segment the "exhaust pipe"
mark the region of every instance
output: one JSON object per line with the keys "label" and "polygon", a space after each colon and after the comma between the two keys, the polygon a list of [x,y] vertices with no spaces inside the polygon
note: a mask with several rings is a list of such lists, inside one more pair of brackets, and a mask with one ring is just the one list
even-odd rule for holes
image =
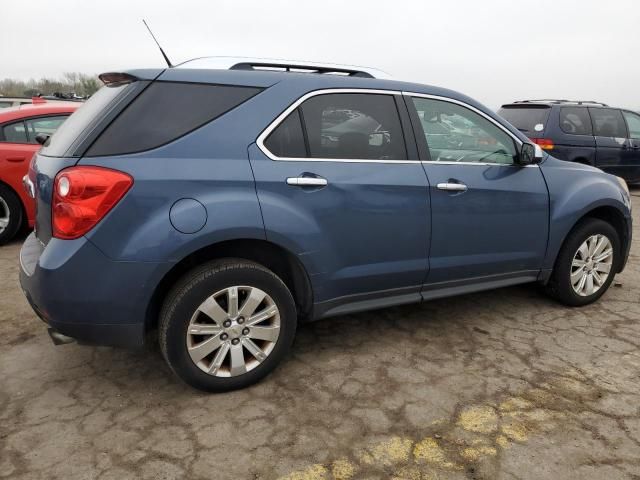
{"label": "exhaust pipe", "polygon": [[59,332],[53,328],[49,327],[48,329],[48,333],[53,343],[57,346],[71,343],[76,342],[76,339],[65,335]]}

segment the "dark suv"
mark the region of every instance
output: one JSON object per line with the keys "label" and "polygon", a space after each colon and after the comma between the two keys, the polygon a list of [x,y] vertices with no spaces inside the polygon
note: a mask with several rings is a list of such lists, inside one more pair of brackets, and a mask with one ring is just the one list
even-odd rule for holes
{"label": "dark suv", "polygon": [[610,107],[602,103],[587,101],[549,100],[524,100],[502,106],[498,113],[550,154],[559,159],[591,165],[623,178],[630,183],[640,182],[640,115],[632,111]]}
{"label": "dark suv", "polygon": [[203,59],[165,70],[139,70],[101,75],[106,85],[62,125],[37,154],[25,182],[37,201],[36,229],[21,248],[21,284],[36,313],[49,324],[54,340],[136,347],[157,333],[163,354],[174,372],[191,385],[216,392],[248,385],[270,372],[291,347],[298,322],[529,282],[543,283],[551,295],[570,306],[587,305],[603,295],[627,261],[631,240],[630,196],[625,181],[591,167],[550,158],[516,129],[473,99],[446,89],[377,78],[375,72],[341,67],[238,62],[223,71]]}

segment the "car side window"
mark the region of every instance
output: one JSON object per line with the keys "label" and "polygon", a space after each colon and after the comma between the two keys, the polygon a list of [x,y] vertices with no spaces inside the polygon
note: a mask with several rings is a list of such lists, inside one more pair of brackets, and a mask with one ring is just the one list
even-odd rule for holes
{"label": "car side window", "polygon": [[406,160],[407,156],[399,114],[392,95],[375,94],[346,93],[342,94],[330,94],[314,96],[300,105],[309,147],[309,156],[313,158],[391,160]]}
{"label": "car side window", "polygon": [[413,102],[427,143],[432,161],[493,163],[510,165],[514,163],[518,152],[511,136],[487,119],[467,108],[450,102],[418,97],[412,97]]}
{"label": "car side window", "polygon": [[279,157],[301,158],[384,160],[406,160],[407,156],[404,137],[395,101],[393,95],[352,93],[318,94],[307,100],[278,125],[265,141],[265,146],[270,152]]}
{"label": "car side window", "polygon": [[564,133],[576,135],[592,135],[592,131],[591,118],[590,120],[588,109],[583,107],[562,107],[560,110],[560,128]]}
{"label": "car side window", "polygon": [[595,136],[622,138],[627,138],[627,133],[626,126],[621,111],[617,109],[605,108],[589,108],[590,113],[593,125],[593,131]]}
{"label": "car side window", "polygon": [[25,120],[26,129],[28,133],[28,137],[29,143],[37,143],[35,136],[41,133],[51,136],[58,128],[68,117],[68,115],[60,115],[58,116],[52,116],[29,119]]}
{"label": "car side window", "polygon": [[27,131],[25,125],[23,121],[19,121],[3,126],[2,129],[2,133],[0,141],[10,143],[28,143]]}
{"label": "car side window", "polygon": [[629,132],[629,137],[635,139],[640,139],[640,115],[626,111],[622,111],[627,124]]}

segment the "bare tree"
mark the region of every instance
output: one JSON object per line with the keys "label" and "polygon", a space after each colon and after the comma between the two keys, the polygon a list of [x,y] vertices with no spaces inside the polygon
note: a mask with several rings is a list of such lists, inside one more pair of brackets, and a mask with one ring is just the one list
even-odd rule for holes
{"label": "bare tree", "polygon": [[96,76],[77,72],[65,72],[60,79],[51,78],[31,79],[26,81],[8,78],[0,79],[0,96],[18,96],[51,95],[58,93],[68,94],[73,93],[82,97],[87,97],[93,94],[100,88],[101,84]]}

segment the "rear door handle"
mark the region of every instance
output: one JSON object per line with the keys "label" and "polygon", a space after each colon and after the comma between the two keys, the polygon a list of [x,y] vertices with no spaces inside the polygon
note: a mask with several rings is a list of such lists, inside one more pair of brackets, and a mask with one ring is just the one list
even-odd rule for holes
{"label": "rear door handle", "polygon": [[16,163],[25,161],[26,157],[22,156],[24,157],[7,157],[7,159],[5,159],[9,162],[13,162]]}
{"label": "rear door handle", "polygon": [[287,184],[293,186],[316,186],[316,187],[329,185],[325,178],[317,177],[289,177],[285,180]]}
{"label": "rear door handle", "polygon": [[463,192],[467,190],[468,188],[465,184],[459,183],[438,183],[436,187],[440,190],[451,191]]}

